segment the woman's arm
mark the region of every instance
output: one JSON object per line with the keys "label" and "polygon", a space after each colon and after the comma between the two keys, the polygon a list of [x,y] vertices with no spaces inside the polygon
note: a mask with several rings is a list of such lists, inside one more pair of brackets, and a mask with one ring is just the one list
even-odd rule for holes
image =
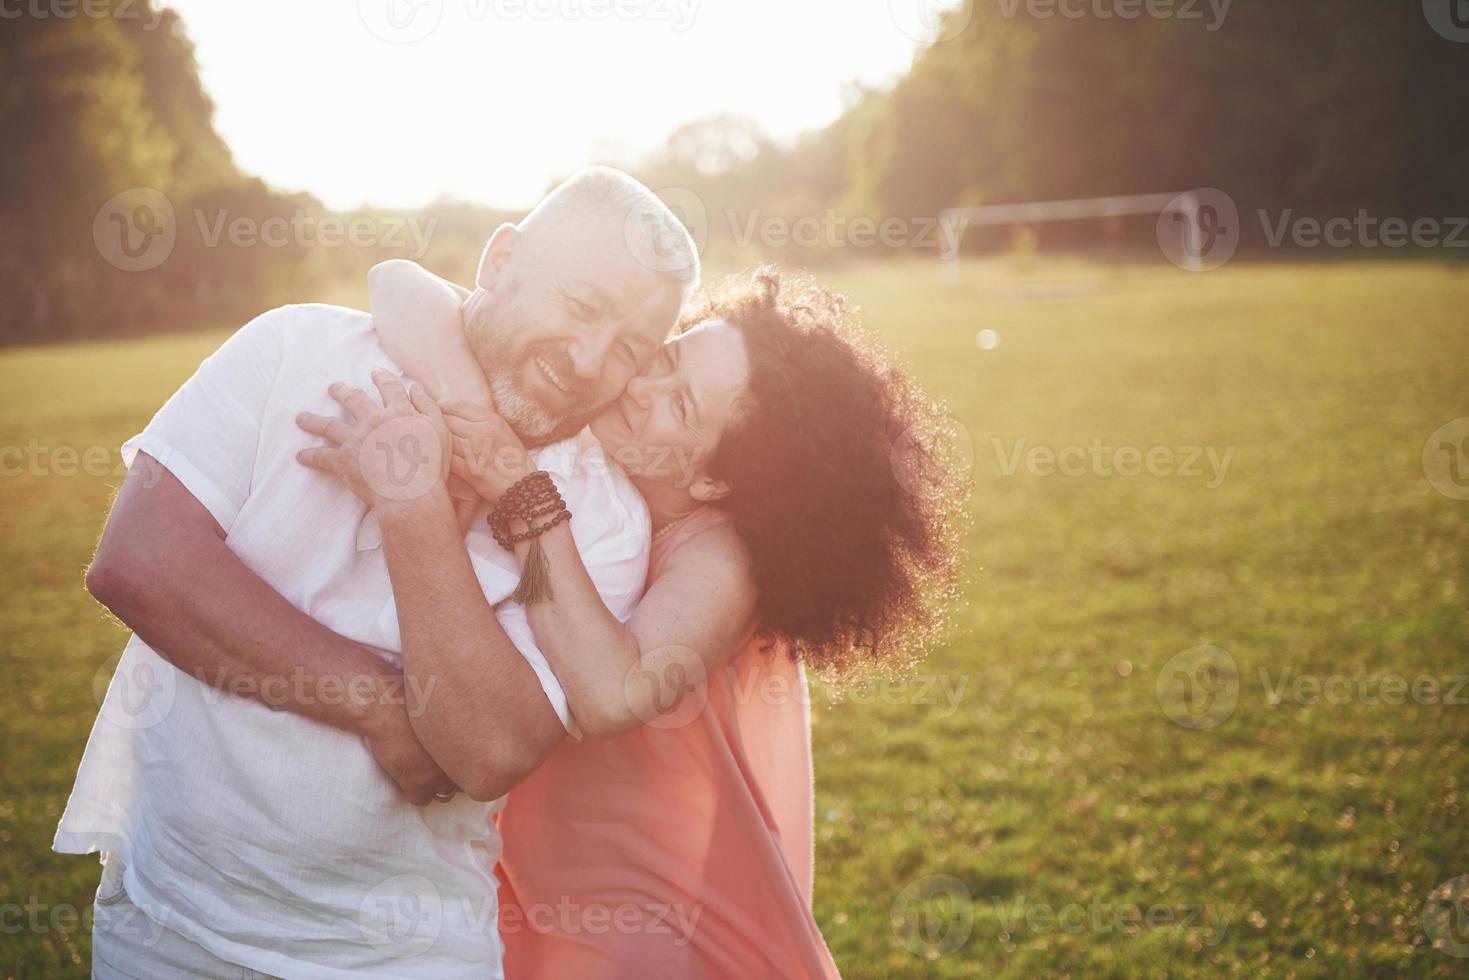
{"label": "woman's arm", "polygon": [[[539,542],[550,585],[549,596],[527,604],[528,622],[537,641],[565,691],[572,714],[585,735],[601,738],[631,730],[665,712],[730,656],[754,615],[757,594],[742,543],[730,526],[711,528],[680,548],[648,589],[626,625],[607,609],[589,576],[568,528],[563,522],[540,535]],[[501,417],[479,406],[450,401],[442,406],[444,420],[453,438],[452,472],[491,504],[534,468],[515,434]],[[523,541],[515,548],[524,566],[532,545]]]}
{"label": "woman's arm", "polygon": [[465,338],[461,309],[470,292],[431,273],[415,262],[400,259],[381,262],[368,271],[369,307],[380,342],[386,352],[407,376],[424,385],[435,398],[462,400],[483,405],[492,405],[488,384]]}
{"label": "woman's arm", "polygon": [[[369,305],[381,346],[406,375],[425,387],[436,398],[452,397],[487,406],[493,404],[486,380],[465,338],[460,308],[470,292],[431,273],[418,264],[407,260],[390,260],[375,265],[368,273]],[[449,485],[461,531],[468,532],[480,503],[455,479]]]}
{"label": "woman's arm", "polygon": [[[528,607],[529,621],[537,641],[565,690],[571,711],[586,736],[607,737],[637,728],[667,711],[730,657],[754,615],[757,594],[742,544],[729,525],[709,529],[682,546],[648,588],[627,624],[620,623],[606,608],[588,576],[565,523],[539,537],[551,584],[551,597]],[[521,542],[516,553],[524,563],[529,544]]]}

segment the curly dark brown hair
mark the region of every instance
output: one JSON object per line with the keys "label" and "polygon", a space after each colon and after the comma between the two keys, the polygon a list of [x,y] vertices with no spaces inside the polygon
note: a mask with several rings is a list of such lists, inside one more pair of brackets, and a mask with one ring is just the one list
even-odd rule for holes
{"label": "curly dark brown hair", "polygon": [[720,282],[686,315],[683,326],[713,318],[727,320],[742,330],[750,360],[750,392],[739,414],[722,437],[708,465],[712,477],[728,482],[732,491],[717,503],[733,515],[734,525],[748,551],[759,595],[757,616],[768,650],[778,643],[829,677],[865,661],[898,668],[912,662],[945,624],[945,613],[955,594],[959,517],[969,489],[960,475],[948,415],[862,331],[845,299],[804,276],[782,278],[772,267]]}

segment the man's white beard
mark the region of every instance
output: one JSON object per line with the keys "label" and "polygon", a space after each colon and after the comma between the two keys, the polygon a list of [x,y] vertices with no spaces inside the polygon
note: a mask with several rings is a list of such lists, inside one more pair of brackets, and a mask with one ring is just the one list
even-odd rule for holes
{"label": "man's white beard", "polygon": [[513,369],[499,368],[490,373],[488,379],[495,409],[523,439],[542,439],[550,435],[563,420],[548,413],[533,399],[516,388]]}

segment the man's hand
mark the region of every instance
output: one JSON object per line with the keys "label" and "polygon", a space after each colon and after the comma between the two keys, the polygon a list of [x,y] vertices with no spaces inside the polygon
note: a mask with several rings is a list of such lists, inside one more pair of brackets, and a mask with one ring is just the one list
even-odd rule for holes
{"label": "man's hand", "polygon": [[460,789],[424,749],[413,730],[404,696],[404,684],[401,676],[383,677],[377,687],[378,694],[363,716],[361,734],[378,764],[397,785],[415,806],[425,806],[435,801],[446,801]]}
{"label": "man's hand", "polygon": [[177,478],[146,452],[139,453],[123,483],[87,577],[87,588],[148,645],[184,673],[229,694],[247,691],[272,709],[282,709],[366,739],[382,768],[417,801],[429,800],[433,791],[448,791],[453,786],[414,738],[407,711],[422,709],[407,700],[402,674],[374,653],[305,615],[245,566],[225,542],[225,530]]}
{"label": "man's hand", "polygon": [[381,395],[381,406],[362,390],[338,382],[327,389],[346,412],[343,418],[330,418],[303,411],[297,418],[299,428],[327,439],[331,446],[301,450],[296,456],[302,464],[340,478],[363,503],[380,509],[418,502],[436,494],[445,494],[445,483],[449,475],[450,435],[437,406],[420,387],[410,395],[401,382],[386,371],[375,371],[372,378]]}

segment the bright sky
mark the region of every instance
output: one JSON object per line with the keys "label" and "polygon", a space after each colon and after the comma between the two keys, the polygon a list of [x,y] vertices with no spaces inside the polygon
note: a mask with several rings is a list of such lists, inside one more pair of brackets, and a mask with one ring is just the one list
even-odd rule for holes
{"label": "bright sky", "polygon": [[769,135],[782,140],[828,123],[840,113],[848,83],[887,84],[907,70],[925,19],[948,0],[234,0],[167,0],[183,17],[196,47],[203,83],[217,105],[216,124],[242,167],[284,190],[309,190],[331,207],[415,207],[442,196],[507,207],[529,206],[555,178],[588,161],[635,162],[683,122],[724,112],[752,116]]}

